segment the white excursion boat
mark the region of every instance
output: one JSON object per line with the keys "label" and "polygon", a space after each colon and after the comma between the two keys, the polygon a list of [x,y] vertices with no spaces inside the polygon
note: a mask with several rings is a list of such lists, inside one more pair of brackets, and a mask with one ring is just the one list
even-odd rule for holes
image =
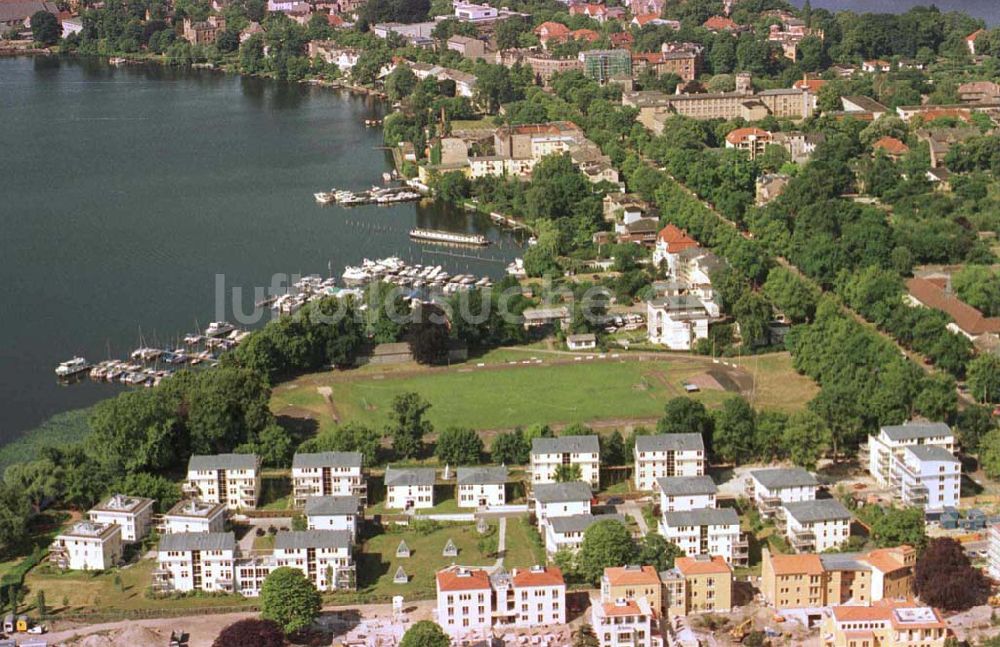
{"label": "white excursion boat", "polygon": [[330,192],[318,192],[314,194],[315,200],[320,204],[329,204],[335,202],[337,199],[335,194]]}
{"label": "white excursion boat", "polygon": [[227,334],[236,329],[236,327],[228,322],[224,321],[218,321],[216,322],[211,322],[204,332],[205,336],[210,337],[215,337]]}
{"label": "white excursion boat", "polygon": [[91,366],[84,357],[75,357],[71,359],[60,363],[55,369],[55,374],[60,378],[69,377],[90,370]]}

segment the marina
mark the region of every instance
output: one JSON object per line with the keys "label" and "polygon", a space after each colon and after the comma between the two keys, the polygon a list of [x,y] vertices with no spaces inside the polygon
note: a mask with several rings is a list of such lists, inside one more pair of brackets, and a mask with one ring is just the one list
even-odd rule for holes
{"label": "marina", "polygon": [[389,205],[420,200],[423,196],[419,192],[407,187],[373,187],[369,190],[357,192],[346,190],[332,189],[328,192],[318,192],[313,195],[315,199],[320,205],[337,204],[343,206],[356,206],[372,204],[381,205]]}

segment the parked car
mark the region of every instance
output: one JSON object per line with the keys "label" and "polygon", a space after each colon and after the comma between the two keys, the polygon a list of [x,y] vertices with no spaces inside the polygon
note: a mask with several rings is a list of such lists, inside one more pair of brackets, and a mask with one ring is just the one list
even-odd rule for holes
{"label": "parked car", "polygon": [[31,627],[27,631],[27,633],[32,634],[43,634],[47,632],[47,628],[43,625],[39,624]]}

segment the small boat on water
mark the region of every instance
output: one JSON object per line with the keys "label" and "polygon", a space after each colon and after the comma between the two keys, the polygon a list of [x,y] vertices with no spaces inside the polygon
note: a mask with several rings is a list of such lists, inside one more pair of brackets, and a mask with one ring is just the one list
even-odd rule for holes
{"label": "small boat on water", "polygon": [[329,204],[337,201],[336,194],[332,192],[318,192],[313,194],[315,199],[319,204]]}
{"label": "small boat on water", "polygon": [[117,67],[123,65],[127,63],[127,59],[120,57],[112,57],[108,59],[109,64]]}
{"label": "small boat on water", "polygon": [[225,321],[217,321],[215,322],[211,322],[204,332],[205,337],[218,337],[229,333],[237,328],[232,324]]}
{"label": "small boat on water", "polygon": [[67,378],[90,370],[91,366],[84,357],[75,357],[71,359],[60,363],[55,369],[55,374],[60,378]]}

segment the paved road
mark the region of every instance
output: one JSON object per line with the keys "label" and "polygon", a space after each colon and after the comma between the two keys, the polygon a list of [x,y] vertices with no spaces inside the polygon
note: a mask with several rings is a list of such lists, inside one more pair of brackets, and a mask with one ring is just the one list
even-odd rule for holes
{"label": "paved road", "polygon": [[636,521],[643,536],[649,533],[649,527],[642,513],[641,505],[634,501],[626,501],[615,508],[620,514],[632,516]]}
{"label": "paved road", "polygon": [[502,568],[504,559],[503,557],[506,545],[506,537],[507,517],[500,517],[498,528],[498,540],[497,551],[500,556],[496,563],[496,568]]}

